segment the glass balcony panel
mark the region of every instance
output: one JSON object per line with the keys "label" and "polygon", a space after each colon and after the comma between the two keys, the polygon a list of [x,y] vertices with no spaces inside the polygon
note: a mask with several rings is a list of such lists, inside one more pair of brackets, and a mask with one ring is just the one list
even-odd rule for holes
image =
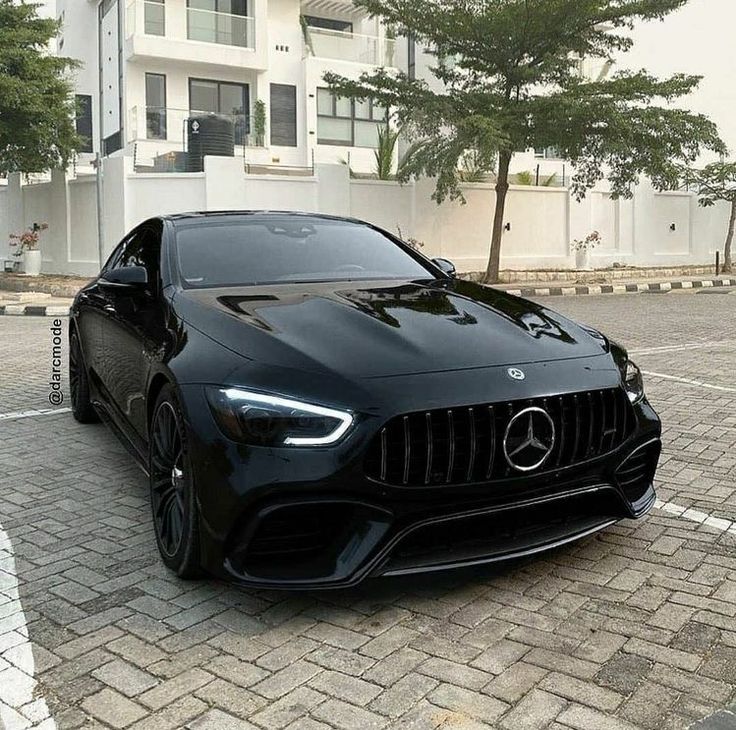
{"label": "glass balcony panel", "polygon": [[254,19],[250,17],[195,8],[187,8],[188,26],[188,38],[192,40],[249,48],[254,48]]}
{"label": "glass balcony panel", "polygon": [[308,53],[316,57],[348,61],[372,65],[395,66],[395,40],[391,38],[381,38],[374,36],[311,26],[305,26],[303,31],[306,49]]}
{"label": "glass balcony panel", "polygon": [[144,32],[148,35],[165,36],[165,6],[163,2],[158,2],[154,0],[147,0],[143,3],[144,11]]}
{"label": "glass balcony panel", "polygon": [[252,114],[228,114],[203,110],[196,110],[150,106],[132,107],[129,114],[129,141],[134,142],[147,140],[170,143],[168,149],[186,149],[187,121],[192,117],[213,114],[220,118],[227,118],[232,122],[234,142],[236,146],[255,146],[255,140]]}

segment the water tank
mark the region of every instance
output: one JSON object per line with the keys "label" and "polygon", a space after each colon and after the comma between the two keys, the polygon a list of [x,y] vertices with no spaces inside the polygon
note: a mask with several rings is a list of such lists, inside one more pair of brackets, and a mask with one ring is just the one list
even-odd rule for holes
{"label": "water tank", "polygon": [[203,172],[203,160],[206,155],[221,156],[234,156],[234,126],[232,120],[226,117],[214,114],[199,114],[187,118],[187,132],[188,152],[187,169],[191,172]]}

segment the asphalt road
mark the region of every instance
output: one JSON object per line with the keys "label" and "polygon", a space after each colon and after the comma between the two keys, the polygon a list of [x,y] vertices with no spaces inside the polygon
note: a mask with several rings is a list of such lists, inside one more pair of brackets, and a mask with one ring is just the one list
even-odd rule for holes
{"label": "asphalt road", "polygon": [[627,346],[645,372],[650,399],[664,420],[664,452],[658,481],[659,507],[641,523],[624,522],[582,542],[536,558],[499,567],[399,580],[378,580],[347,592],[290,594],[240,590],[212,580],[186,583],[174,579],[160,564],[154,544],[145,478],[115,438],[101,425],[79,426],[66,411],[38,412],[68,405],[50,404],[52,318],[0,316],[0,728],[167,728],[291,730],[398,728],[410,730],[541,729],[605,730],[683,728],[736,702],[736,294],[719,293],[547,298],[545,303],[606,332]]}

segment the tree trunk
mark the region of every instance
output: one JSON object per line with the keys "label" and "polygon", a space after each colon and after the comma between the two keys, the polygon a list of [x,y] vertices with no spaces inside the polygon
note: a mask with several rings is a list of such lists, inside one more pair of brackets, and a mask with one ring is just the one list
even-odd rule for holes
{"label": "tree trunk", "polygon": [[736,229],[736,199],[731,201],[731,215],[729,224],[729,228],[724,251],[723,273],[732,273],[732,246]]}
{"label": "tree trunk", "polygon": [[509,170],[512,154],[504,151],[499,154],[499,164],[496,188],[496,202],[492,233],[491,246],[489,261],[484,279],[484,283],[499,283],[500,256],[502,243],[505,210],[507,195],[509,188]]}

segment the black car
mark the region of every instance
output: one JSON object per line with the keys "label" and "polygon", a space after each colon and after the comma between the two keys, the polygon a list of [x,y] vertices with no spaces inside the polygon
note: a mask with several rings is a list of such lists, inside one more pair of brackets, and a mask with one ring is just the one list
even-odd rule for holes
{"label": "black car", "polygon": [[97,278],[76,295],[70,322],[70,383],[74,417],[82,422],[105,420],[148,472],[157,542],[165,564],[185,578],[205,570],[247,585],[286,588],[346,586],[370,576],[401,574],[483,563],[530,554],[587,536],[622,519],[642,517],[654,504],[653,480],[660,453],[660,421],[644,396],[641,374],[620,345],[537,304],[456,277],[449,261],[428,259],[387,232],[359,221],[319,215],[267,212],[207,212],[160,217],[141,224],[119,244]]}

